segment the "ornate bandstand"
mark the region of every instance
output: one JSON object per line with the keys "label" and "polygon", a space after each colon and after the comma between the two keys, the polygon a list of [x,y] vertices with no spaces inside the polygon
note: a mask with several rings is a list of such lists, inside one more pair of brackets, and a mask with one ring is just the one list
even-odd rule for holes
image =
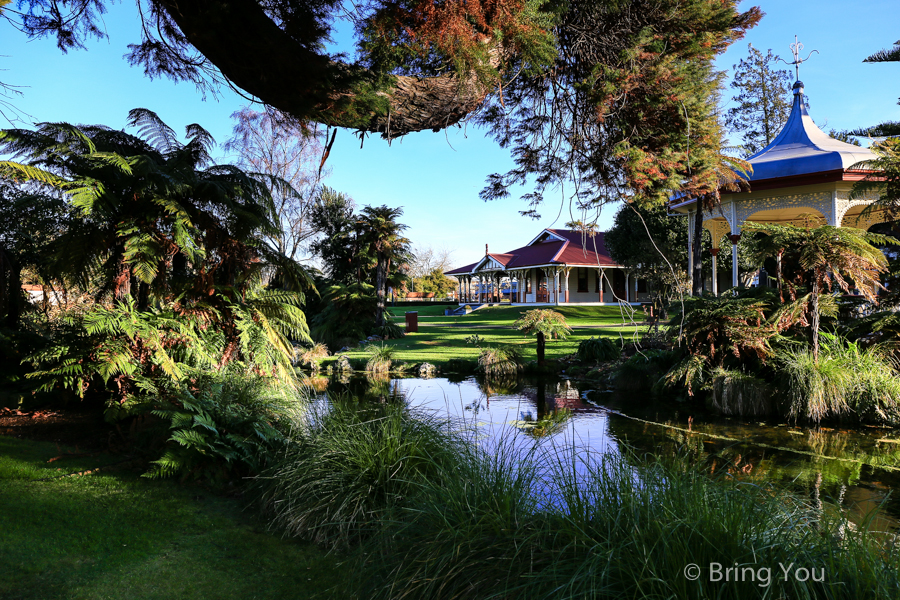
{"label": "ornate bandstand", "polygon": [[[793,87],[793,104],[788,121],[779,134],[768,146],[747,159],[753,171],[748,177],[749,191],[737,193],[721,192],[721,205],[703,217],[703,228],[711,233],[713,266],[712,291],[717,295],[716,257],[722,244],[730,241],[733,260],[732,285],[738,287],[738,243],[742,230],[748,222],[786,224],[808,227],[826,224],[839,227],[867,228],[886,220],[882,210],[863,211],[878,198],[871,195],[850,199],[852,185],[872,173],[855,167],[859,162],[874,159],[876,155],[870,150],[831,138],[817,127],[808,113],[804,98],[803,82],[797,81]],[[671,204],[670,212],[689,216],[689,237],[691,246],[697,206],[696,199]],[[689,270],[693,267],[693,258],[689,252]]]}

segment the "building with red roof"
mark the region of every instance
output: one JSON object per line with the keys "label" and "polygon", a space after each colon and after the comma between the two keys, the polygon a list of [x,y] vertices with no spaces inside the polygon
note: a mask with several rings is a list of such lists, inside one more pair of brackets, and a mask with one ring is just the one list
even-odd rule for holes
{"label": "building with red roof", "polygon": [[615,304],[619,302],[637,303],[648,300],[646,282],[631,277],[627,271],[610,257],[605,244],[603,232],[588,232],[564,229],[545,229],[525,246],[502,253],[491,253],[486,244],[484,257],[477,262],[445,272],[459,281],[460,303],[499,302],[505,281],[509,284],[511,302],[518,304]]}

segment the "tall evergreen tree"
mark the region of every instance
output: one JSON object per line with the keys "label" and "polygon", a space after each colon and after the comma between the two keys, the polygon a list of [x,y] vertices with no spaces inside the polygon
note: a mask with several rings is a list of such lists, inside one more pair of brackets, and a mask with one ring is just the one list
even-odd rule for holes
{"label": "tall evergreen tree", "polygon": [[727,111],[725,119],[726,126],[734,133],[741,133],[744,147],[750,155],[761,150],[774,139],[789,117],[792,103],[791,96],[791,79],[789,70],[780,70],[773,68],[778,57],[772,54],[771,48],[765,55],[748,43],[749,56],[734,66],[735,73],[731,86],[739,92],[731,99],[738,104]]}

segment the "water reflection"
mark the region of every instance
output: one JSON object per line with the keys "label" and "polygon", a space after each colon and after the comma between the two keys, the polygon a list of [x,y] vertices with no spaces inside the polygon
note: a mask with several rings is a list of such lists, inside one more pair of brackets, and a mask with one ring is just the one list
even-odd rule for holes
{"label": "water reflection", "polygon": [[576,455],[581,447],[603,452],[617,452],[624,442],[639,453],[686,458],[713,474],[725,472],[730,477],[776,482],[815,501],[826,500],[834,510],[848,511],[848,516],[857,523],[879,505],[885,508],[872,525],[879,530],[898,530],[896,517],[900,515],[900,498],[890,492],[900,489],[900,431],[875,428],[856,430],[825,428],[805,429],[778,422],[744,421],[705,414],[702,409],[671,403],[658,403],[630,394],[619,394],[593,390],[566,379],[514,379],[486,381],[471,377],[456,382],[443,378],[425,379],[351,378],[331,380],[328,391],[378,402],[405,401],[414,407],[446,414],[478,432],[483,443],[507,439],[511,430],[514,435],[513,443],[526,453],[538,445],[550,444],[556,454],[565,460]]}

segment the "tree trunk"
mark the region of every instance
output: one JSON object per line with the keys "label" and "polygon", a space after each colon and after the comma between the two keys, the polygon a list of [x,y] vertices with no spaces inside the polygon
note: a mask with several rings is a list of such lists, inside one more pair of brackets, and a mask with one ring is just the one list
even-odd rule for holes
{"label": "tree trunk", "polygon": [[544,367],[545,362],[545,336],[543,332],[537,332],[537,360],[538,366]]}
{"label": "tree trunk", "polygon": [[[479,106],[490,90],[473,76],[464,81],[454,76],[421,77],[394,76],[390,89],[378,89],[374,74],[358,66],[336,62],[324,54],[317,53],[281,29],[265,12],[258,0],[157,0],[187,38],[230,82],[283,112],[330,125],[380,133],[388,139],[423,130],[437,131],[456,124]],[[490,58],[491,66],[497,67],[500,63],[499,51],[493,51]]]}
{"label": "tree trunk", "polygon": [[692,288],[692,296],[701,296],[703,292],[702,253],[703,212],[702,199],[697,199],[697,212],[695,218],[694,227],[693,244],[691,249],[693,257]]}
{"label": "tree trunk", "polygon": [[382,327],[385,323],[384,315],[385,309],[385,293],[386,273],[385,262],[383,258],[379,257],[376,266],[376,310],[375,321],[377,327]]}
{"label": "tree trunk", "polygon": [[782,267],[782,258],[784,251],[782,250],[777,253],[776,258],[776,265],[777,283],[780,302],[783,304],[784,302],[783,290]]}
{"label": "tree trunk", "polygon": [[7,307],[6,326],[11,329],[17,329],[23,305],[23,298],[21,274],[22,269],[20,264],[14,260],[9,260],[7,276],[7,288],[8,292]]}
{"label": "tree trunk", "polygon": [[811,316],[811,326],[812,346],[814,362],[818,364],[819,346],[819,334],[820,314],[818,298],[819,294],[819,280],[818,273],[815,273],[810,296]]}
{"label": "tree trunk", "polygon": [[149,283],[141,282],[138,285],[138,290],[137,307],[138,311],[146,311],[149,309],[150,289]]}

